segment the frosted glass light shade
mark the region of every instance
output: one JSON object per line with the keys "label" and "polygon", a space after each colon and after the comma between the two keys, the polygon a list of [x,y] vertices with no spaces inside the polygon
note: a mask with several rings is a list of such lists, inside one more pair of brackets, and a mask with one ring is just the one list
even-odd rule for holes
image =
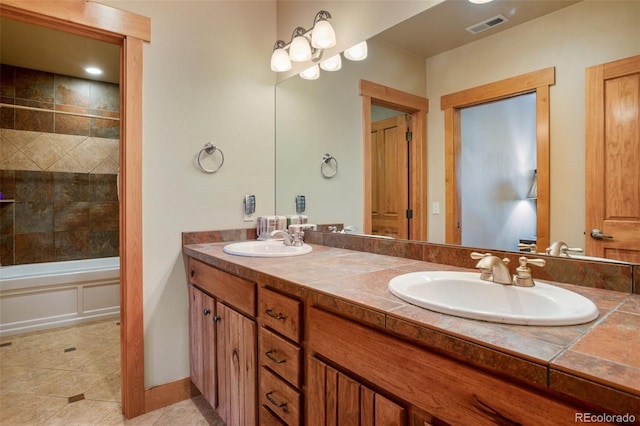
{"label": "frosted glass light shade", "polygon": [[326,71],[337,71],[341,69],[341,67],[342,63],[340,54],[337,54],[325,60],[320,63],[320,68],[321,68]]}
{"label": "frosted glass light shade", "polygon": [[287,52],[284,48],[279,48],[274,50],[271,59],[271,71],[281,72],[290,70],[292,67],[291,61]]}
{"label": "frosted glass light shade", "polygon": [[362,41],[364,42],[359,43],[354,46],[350,47],[349,49],[345,50],[344,55],[347,59],[354,61],[360,61],[366,59],[368,52],[367,45],[366,41]]}
{"label": "frosted glass light shade", "polygon": [[311,51],[311,47],[307,40],[304,36],[296,36],[292,41],[289,50],[289,55],[291,60],[298,62],[303,62],[311,59],[312,55]]}
{"label": "frosted glass light shade", "polygon": [[311,45],[315,48],[324,49],[329,48],[335,46],[336,42],[336,38],[334,29],[328,21],[324,20],[319,20],[315,25],[312,32]]}
{"label": "frosted glass light shade", "polygon": [[315,80],[319,78],[320,74],[320,70],[318,65],[315,65],[311,67],[304,70],[304,71],[300,72],[300,77],[306,80]]}

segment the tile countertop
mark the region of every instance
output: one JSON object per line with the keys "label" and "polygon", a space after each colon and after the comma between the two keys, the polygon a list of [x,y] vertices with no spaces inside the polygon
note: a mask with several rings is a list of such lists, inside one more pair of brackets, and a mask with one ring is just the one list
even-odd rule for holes
{"label": "tile countertop", "polygon": [[552,283],[588,297],[599,307],[600,315],[598,319],[583,325],[552,327],[507,325],[467,319],[434,312],[408,304],[390,293],[387,288],[388,281],[395,276],[409,272],[428,270],[461,270],[452,266],[312,244],[313,252],[306,256],[275,258],[257,258],[229,255],[223,252],[224,243],[183,245],[184,254],[236,275],[298,295],[312,297],[314,302],[389,331],[394,334],[458,359],[541,388],[547,388],[573,397],[617,414],[632,414],[640,420],[640,296],[613,291],[566,284]]}

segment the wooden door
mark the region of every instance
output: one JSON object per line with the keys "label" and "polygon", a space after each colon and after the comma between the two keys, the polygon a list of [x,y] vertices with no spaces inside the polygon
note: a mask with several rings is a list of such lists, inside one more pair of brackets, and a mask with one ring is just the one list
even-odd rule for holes
{"label": "wooden door", "polygon": [[586,250],[587,255],[640,263],[640,56],[628,58],[587,68],[586,75]]}
{"label": "wooden door", "polygon": [[408,143],[406,139],[406,120],[404,115],[390,118],[372,123],[371,128],[371,160],[372,208],[372,234],[407,239],[409,234],[409,220],[407,216],[409,187],[408,178]]}
{"label": "wooden door", "polygon": [[256,351],[257,327],[255,322],[221,303],[216,301],[216,307],[218,319],[217,340],[218,362],[218,413],[227,426],[246,426],[255,425],[257,421],[257,370]]}
{"label": "wooden door", "polygon": [[189,297],[190,327],[189,331],[190,343],[190,370],[191,380],[204,396],[213,408],[217,408],[216,344],[216,332],[215,321],[216,315],[214,299],[193,286],[189,286]]}

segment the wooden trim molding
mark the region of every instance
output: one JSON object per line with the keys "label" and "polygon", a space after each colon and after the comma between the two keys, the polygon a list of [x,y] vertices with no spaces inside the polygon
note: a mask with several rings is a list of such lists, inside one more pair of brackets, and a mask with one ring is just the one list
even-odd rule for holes
{"label": "wooden trim molding", "polygon": [[549,246],[550,194],[550,109],[549,86],[555,84],[555,67],[551,67],[443,96],[441,100],[441,108],[444,112],[445,120],[445,187],[446,199],[445,234],[446,244],[461,244],[461,202],[459,194],[459,184],[457,178],[457,163],[460,153],[460,109],[507,98],[526,93],[536,92],[536,127],[537,161],[537,244],[539,248]]}
{"label": "wooden trim molding", "polygon": [[413,217],[410,227],[409,239],[423,241],[427,239],[427,190],[428,184],[427,161],[427,127],[428,99],[415,95],[365,80],[360,80],[360,93],[362,100],[363,130],[363,233],[371,233],[372,225],[371,215],[372,209],[371,164],[371,106],[376,105],[398,110],[411,115],[411,129],[413,136],[409,149],[411,160],[409,174],[411,207],[413,211]]}
{"label": "wooden trim molding", "polygon": [[120,201],[120,274],[121,296],[121,352],[122,408],[125,417],[131,418],[145,413],[144,371],[142,267],[142,113],[142,75],[143,43],[150,40],[150,19],[145,17],[96,3],[79,0],[32,1],[26,0],[0,0],[0,15],[32,24],[72,33],[85,37],[110,42],[121,45],[121,115],[120,166],[121,170]]}
{"label": "wooden trim molding", "polygon": [[191,381],[190,376],[173,382],[168,383],[150,388],[144,391],[147,412],[153,411],[193,397],[201,394]]}

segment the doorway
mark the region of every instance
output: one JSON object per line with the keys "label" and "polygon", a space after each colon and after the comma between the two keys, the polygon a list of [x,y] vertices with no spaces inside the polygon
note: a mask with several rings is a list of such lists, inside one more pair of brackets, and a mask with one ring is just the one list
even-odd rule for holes
{"label": "doorway", "polygon": [[145,410],[142,282],[142,166],[142,71],[143,43],[150,41],[150,20],[145,17],[97,3],[78,0],[69,2],[68,7],[61,8],[56,2],[15,2],[11,4],[0,3],[0,14],[10,18],[120,45],[121,79],[120,170],[121,170],[119,231],[120,235],[121,327],[121,370],[122,406],[125,417],[130,418],[143,414]]}
{"label": "doorway", "polygon": [[487,247],[508,251],[518,251],[518,242],[536,240],[536,197],[534,193],[536,174],[536,97],[534,92],[501,100],[461,109],[461,153],[459,170],[462,226],[462,246]]}
{"label": "doorway", "polygon": [[536,125],[536,160],[537,180],[536,241],[537,247],[549,247],[549,198],[550,194],[549,173],[550,164],[549,155],[549,86],[555,83],[555,68],[552,67],[443,96],[441,100],[441,107],[445,116],[445,179],[446,201],[446,244],[462,244],[462,234],[461,183],[459,178],[461,151],[461,112],[463,108],[510,98],[524,93],[535,93]]}
{"label": "doorway", "polygon": [[398,237],[425,241],[427,237],[427,215],[426,211],[427,189],[427,164],[426,115],[428,111],[428,99],[365,80],[360,80],[360,93],[362,100],[363,112],[363,195],[364,203],[363,232],[367,234],[373,234],[373,189],[374,183],[372,167],[373,150],[372,135],[372,106],[378,106],[402,112],[407,117],[408,127],[412,141],[408,146],[407,159],[408,157],[407,173],[402,175],[407,176],[408,188],[407,193],[408,201],[406,214],[410,221],[406,237]]}

